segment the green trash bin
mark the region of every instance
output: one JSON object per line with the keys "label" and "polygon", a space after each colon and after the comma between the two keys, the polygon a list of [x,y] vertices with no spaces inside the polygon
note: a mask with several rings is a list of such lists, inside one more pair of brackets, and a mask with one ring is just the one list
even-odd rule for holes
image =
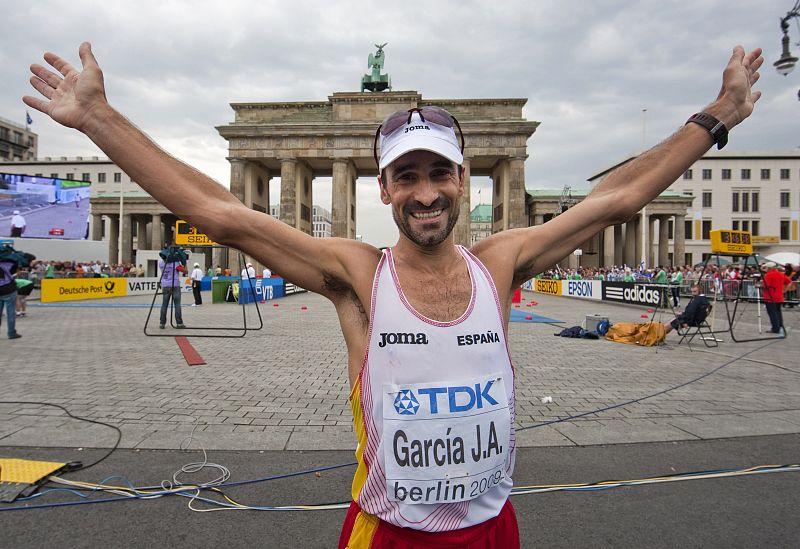
{"label": "green trash bin", "polygon": [[217,303],[224,303],[225,301],[227,289],[230,285],[231,281],[227,279],[222,280],[211,280],[212,290],[212,304]]}

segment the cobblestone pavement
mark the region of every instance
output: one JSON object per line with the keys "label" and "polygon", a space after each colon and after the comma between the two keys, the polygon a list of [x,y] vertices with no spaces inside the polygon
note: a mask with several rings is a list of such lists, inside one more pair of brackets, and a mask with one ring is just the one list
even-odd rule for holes
{"label": "cobblestone pavement", "polygon": [[[197,327],[236,327],[242,324],[242,311],[233,304],[208,304],[183,310],[187,331],[159,330],[153,317],[148,332],[186,336],[208,364],[188,367],[173,337],[147,337],[142,333],[151,298],[142,296],[48,306],[31,301],[26,317],[18,319],[19,340],[0,339],[0,401],[50,402],[67,408],[73,415],[116,425],[122,430],[122,448],[177,449],[189,434],[207,449],[234,450],[272,450],[355,449],[355,441],[348,401],[345,348],[334,309],[323,297],[302,293],[260,306],[264,327],[241,338],[203,338],[211,332]],[[691,350],[671,333],[664,347],[644,348],[608,342],[553,337],[562,327],[580,324],[586,314],[603,314],[616,321],[642,322],[643,308],[549,296],[524,292],[524,301],[537,300],[539,305],[522,309],[559,320],[564,324],[510,323],[509,339],[516,372],[518,446],[562,446],[705,439],[800,432],[800,316],[796,309],[785,309],[788,339],[734,344],[729,333],[719,335],[719,348],[708,349],[696,339]],[[0,446],[111,447],[117,436],[109,427],[72,420],[57,408],[34,404],[0,404]],[[734,318],[737,339],[759,335],[756,305],[741,305]],[[715,329],[726,325],[725,304],[715,306]],[[258,321],[252,306],[248,306],[248,326]],[[542,423],[582,414],[579,418],[537,427]],[[664,322],[671,316],[655,313]],[[763,310],[761,321],[769,326]],[[553,403],[541,403],[549,395]]]}

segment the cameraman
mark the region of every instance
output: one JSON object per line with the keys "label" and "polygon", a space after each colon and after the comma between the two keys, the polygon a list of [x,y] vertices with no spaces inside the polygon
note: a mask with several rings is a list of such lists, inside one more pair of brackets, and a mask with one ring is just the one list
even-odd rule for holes
{"label": "cameraman", "polygon": [[18,293],[15,278],[15,274],[19,267],[26,267],[35,257],[33,255],[17,251],[12,247],[8,245],[4,245],[0,250],[0,325],[2,322],[2,315],[4,308],[7,314],[7,329],[8,339],[12,340],[22,337],[16,330],[16,305]]}
{"label": "cameraman", "polygon": [[163,295],[160,313],[160,323],[159,328],[164,329],[167,321],[167,311],[170,301],[172,301],[175,312],[176,327],[180,329],[185,328],[182,318],[181,303],[182,279],[181,281],[182,274],[185,270],[185,265],[188,257],[184,250],[177,246],[169,246],[160,252],[161,259],[158,265],[162,272],[160,281]]}

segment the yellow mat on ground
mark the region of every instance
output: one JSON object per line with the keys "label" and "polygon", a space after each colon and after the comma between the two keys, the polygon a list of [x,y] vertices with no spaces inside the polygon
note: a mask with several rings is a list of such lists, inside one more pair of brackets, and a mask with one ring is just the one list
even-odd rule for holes
{"label": "yellow mat on ground", "polygon": [[50,462],[8,458],[0,458],[0,482],[23,483],[32,484],[63,467],[65,463]]}
{"label": "yellow mat on ground", "polygon": [[65,463],[9,458],[0,458],[0,502],[7,503],[12,502],[21,495],[28,495],[35,491],[39,482],[47,476],[63,468]]}

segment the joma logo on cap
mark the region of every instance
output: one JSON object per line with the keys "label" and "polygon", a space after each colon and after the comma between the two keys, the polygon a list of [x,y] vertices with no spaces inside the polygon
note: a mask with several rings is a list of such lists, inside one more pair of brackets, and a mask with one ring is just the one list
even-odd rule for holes
{"label": "joma logo on cap", "polygon": [[404,133],[407,133],[411,131],[418,130],[430,130],[430,127],[426,125],[417,125],[413,126],[409,126],[405,128]]}

